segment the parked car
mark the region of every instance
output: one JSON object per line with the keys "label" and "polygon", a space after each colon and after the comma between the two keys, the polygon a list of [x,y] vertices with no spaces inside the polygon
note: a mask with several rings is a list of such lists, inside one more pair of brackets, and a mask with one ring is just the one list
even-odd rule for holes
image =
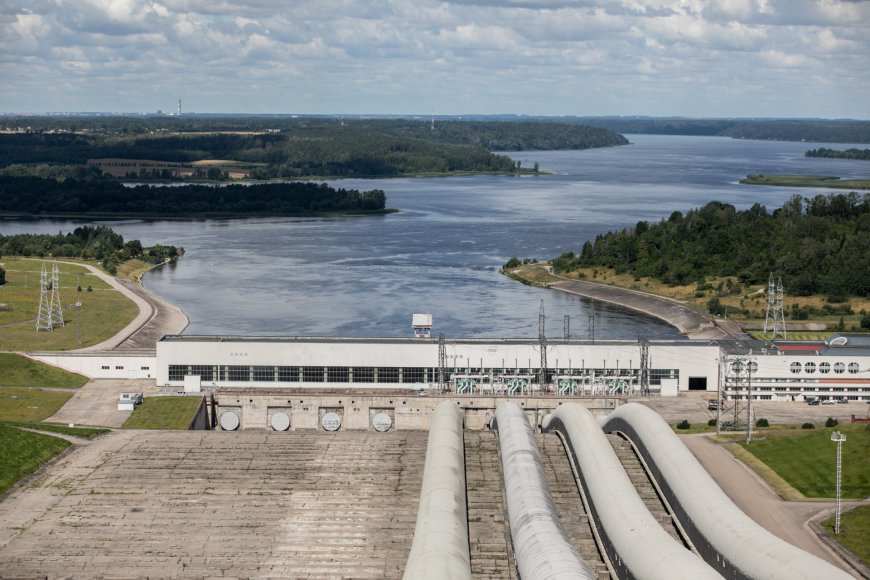
{"label": "parked car", "polygon": [[837,403],[846,404],[850,403],[847,397],[842,397],[838,399],[837,398]]}
{"label": "parked car", "polygon": [[831,405],[835,404],[835,400],[833,399],[826,399],[822,401],[823,406],[824,405]]}
{"label": "parked car", "polygon": [[716,399],[711,399],[709,400],[708,401],[708,410],[717,410],[718,406],[718,400]]}
{"label": "parked car", "polygon": [[820,401],[817,399],[813,399],[809,401],[808,400],[808,405],[815,406],[820,404]]}

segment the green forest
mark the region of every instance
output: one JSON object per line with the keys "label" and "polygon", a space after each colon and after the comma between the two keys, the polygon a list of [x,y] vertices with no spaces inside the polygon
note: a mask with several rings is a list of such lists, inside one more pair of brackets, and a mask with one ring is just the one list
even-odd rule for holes
{"label": "green forest", "polygon": [[104,269],[112,275],[116,273],[117,265],[133,258],[151,264],[158,264],[175,258],[185,251],[181,247],[157,245],[144,248],[139,240],[124,241],[123,237],[106,226],[82,226],[67,234],[59,233],[55,235],[45,234],[17,234],[6,236],[0,234],[0,256],[19,256],[67,258],[76,258],[102,261]]}
{"label": "green forest", "polygon": [[0,177],[0,212],[22,215],[131,215],[151,217],[164,217],[260,215],[310,215],[334,212],[361,214],[370,213],[381,213],[385,211],[386,195],[381,189],[361,193],[356,190],[336,189],[321,183],[301,182],[214,185],[192,184],[173,187],[142,185],[128,187],[116,181],[77,179],[58,180],[26,176],[22,177]]}
{"label": "green forest", "polygon": [[636,278],[649,277],[670,285],[705,284],[707,276],[733,276],[745,284],[766,284],[770,272],[782,277],[785,293],[796,296],[823,294],[831,297],[870,296],[870,194],[853,193],[818,195],[811,198],[795,196],[772,213],[758,203],[745,211],[736,211],[734,206],[716,201],[684,213],[677,211],[658,223],[638,222],[634,227],[597,236],[594,241],[587,241],[578,255],[570,251],[551,261],[555,272],[568,272],[579,268],[599,266],[614,268],[617,273],[632,273]]}
{"label": "green forest", "polygon": [[870,149],[864,149],[852,148],[845,150],[836,150],[824,148],[820,148],[816,149],[810,150],[805,153],[807,157],[830,158],[847,159],[866,160],[870,160]]}
{"label": "green forest", "polygon": [[340,124],[330,119],[274,119],[271,125],[281,128],[261,128],[259,122],[203,119],[199,124],[186,121],[182,126],[191,130],[182,132],[177,126],[139,131],[144,121],[127,120],[113,131],[103,129],[81,132],[81,128],[71,124],[78,132],[38,131],[0,134],[0,166],[7,175],[40,175],[50,170],[44,166],[65,166],[64,172],[81,172],[89,159],[121,158],[177,162],[190,162],[213,159],[262,164],[250,174],[255,179],[322,177],[379,177],[455,173],[509,173],[523,170],[511,158],[491,152],[536,149],[580,149],[628,144],[625,138],[609,130],[576,125],[556,125],[548,123],[508,123],[442,122],[433,127],[420,121],[384,120],[357,121]]}
{"label": "green forest", "polygon": [[584,118],[577,121],[591,126],[605,128],[624,134],[653,134],[676,135],[721,136],[739,139],[797,141],[840,143],[870,143],[870,122],[864,121],[806,120],[762,120],[654,118]]}

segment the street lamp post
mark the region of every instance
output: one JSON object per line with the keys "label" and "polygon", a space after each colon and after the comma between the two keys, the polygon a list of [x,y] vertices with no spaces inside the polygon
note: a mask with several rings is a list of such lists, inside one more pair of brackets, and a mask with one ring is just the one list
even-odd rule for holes
{"label": "street lamp post", "polygon": [[842,443],[846,440],[846,436],[838,431],[836,431],[831,434],[831,440],[837,443],[836,458],[836,508],[834,533],[839,536],[840,526],[841,479],[842,457]]}

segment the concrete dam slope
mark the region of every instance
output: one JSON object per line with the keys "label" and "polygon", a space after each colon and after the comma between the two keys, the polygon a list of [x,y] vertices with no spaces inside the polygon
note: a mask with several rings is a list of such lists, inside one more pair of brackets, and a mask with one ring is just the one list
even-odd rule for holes
{"label": "concrete dam slope", "polygon": [[712,318],[676,301],[642,292],[603,284],[579,280],[568,280],[551,284],[551,288],[558,290],[636,310],[660,319],[673,326],[681,333],[691,338],[718,339],[747,338],[740,328],[732,324],[719,324]]}
{"label": "concrete dam slope", "polygon": [[75,449],[29,484],[0,501],[0,578],[57,578],[234,577],[397,579],[402,576],[413,534],[426,452],[427,431],[407,431],[384,433],[334,432],[242,432],[120,431]]}

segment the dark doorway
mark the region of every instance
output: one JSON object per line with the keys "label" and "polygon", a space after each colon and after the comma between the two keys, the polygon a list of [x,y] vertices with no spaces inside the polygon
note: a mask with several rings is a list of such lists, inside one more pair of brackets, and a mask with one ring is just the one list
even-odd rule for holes
{"label": "dark doorway", "polygon": [[698,390],[707,390],[707,377],[689,377],[689,391]]}

